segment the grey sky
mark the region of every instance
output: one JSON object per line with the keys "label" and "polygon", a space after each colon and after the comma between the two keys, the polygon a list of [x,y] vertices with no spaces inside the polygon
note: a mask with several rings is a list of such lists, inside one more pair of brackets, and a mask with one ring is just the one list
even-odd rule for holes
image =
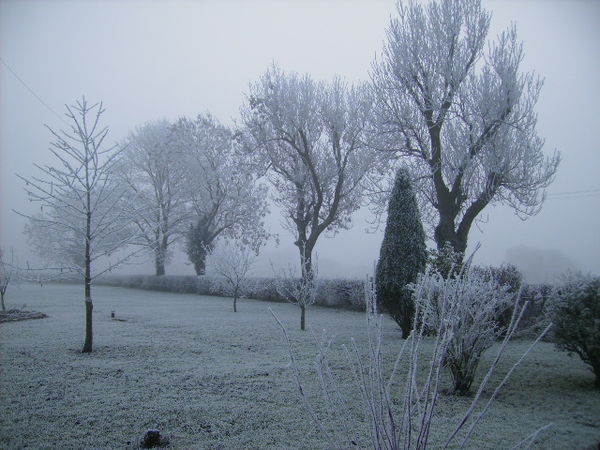
{"label": "grey sky", "polygon": [[[0,1],[0,56],[46,104],[62,115],[64,105],[85,94],[90,101],[104,100],[107,111],[105,117],[113,140],[120,141],[133,127],[158,118],[172,119],[208,111],[226,123],[235,120],[248,83],[257,79],[273,60],[284,69],[310,73],[313,77],[329,79],[337,73],[351,81],[366,80],[371,61],[382,46],[388,18],[395,8],[393,0],[347,1],[26,1]],[[546,77],[538,109],[538,131],[546,140],[546,151],[561,150],[563,160],[549,193],[580,192],[576,194],[549,198],[539,215],[523,222],[506,207],[487,209],[484,214],[490,221],[472,232],[470,242],[483,244],[476,259],[484,263],[501,264],[508,249],[521,245],[559,250],[583,269],[600,273],[600,192],[581,192],[600,188],[599,168],[600,101],[600,1],[580,1],[506,0],[482,2],[493,11],[492,36],[515,20],[526,50],[525,68]],[[31,210],[15,172],[31,176],[34,162],[46,163],[51,161],[48,149],[49,135],[43,123],[59,129],[63,123],[43,105],[4,67],[0,64],[0,246],[12,247],[24,255],[23,221],[10,209]],[[321,275],[360,276],[370,269],[379,252],[381,233],[365,235],[365,213],[356,217],[354,228],[318,244]],[[270,246],[264,252],[263,267],[270,258],[276,263],[289,259],[295,262],[297,252],[288,233],[277,229],[279,218],[275,213],[269,222],[280,235],[281,247]],[[178,262],[166,268],[168,272],[194,273],[191,267]],[[137,270],[151,273],[151,267]]]}

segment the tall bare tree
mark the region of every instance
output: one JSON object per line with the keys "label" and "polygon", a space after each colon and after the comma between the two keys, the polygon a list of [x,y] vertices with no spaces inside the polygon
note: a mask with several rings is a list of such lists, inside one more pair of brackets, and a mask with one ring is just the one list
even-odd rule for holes
{"label": "tall bare tree", "polygon": [[36,214],[18,213],[29,219],[28,231],[35,251],[45,259],[51,261],[68,270],[80,273],[83,277],[86,318],[84,353],[92,351],[93,336],[92,329],[92,317],[93,305],[91,292],[92,282],[101,274],[127,259],[127,255],[118,256],[115,261],[102,263],[101,259],[112,254],[132,240],[132,231],[129,220],[131,212],[126,212],[121,203],[123,197],[122,186],[114,181],[113,172],[121,154],[121,149],[105,144],[109,129],[100,125],[101,116],[105,112],[101,102],[91,105],[83,98],[71,106],[66,106],[66,116],[72,122],[70,129],[57,132],[47,126],[54,139],[49,150],[58,162],[55,166],[34,164],[42,175],[27,177],[16,175],[25,182],[25,190],[30,200],[40,204],[40,212]]}
{"label": "tall bare tree", "polygon": [[184,168],[183,173],[191,209],[186,249],[198,275],[203,275],[205,271],[206,258],[219,237],[234,239],[257,250],[262,244],[267,236],[264,227],[263,219],[267,212],[266,195],[266,188],[258,182],[258,177],[248,156],[239,151],[238,146],[230,129],[220,123],[209,114],[197,116],[194,120],[183,118],[178,121],[174,129]]}
{"label": "tall bare tree", "polygon": [[[140,239],[136,244],[144,247],[154,255],[155,273],[159,276],[165,274],[165,265],[169,258],[169,247],[184,234],[184,225],[189,217],[188,199],[181,155],[173,140],[171,124],[164,119],[137,128],[131,133],[126,141],[124,154],[119,169],[119,178],[133,194],[130,198],[135,200],[136,205],[132,205],[131,210],[138,211],[132,219],[139,232]],[[141,205],[145,206],[140,214],[139,210]]]}
{"label": "tall bare tree", "polygon": [[258,81],[250,85],[248,99],[241,112],[251,152],[269,168],[268,177],[274,190],[273,200],[281,209],[288,228],[293,235],[300,254],[300,264],[303,280],[308,283],[312,275],[312,254],[318,239],[325,231],[332,232],[350,227],[352,214],[361,206],[364,191],[362,182],[376,162],[376,155],[365,143],[364,136],[372,106],[371,98],[365,86],[348,87],[339,78],[330,83],[316,82],[307,75],[286,74],[274,65]]}
{"label": "tall bare tree", "polygon": [[545,189],[552,181],[559,162],[558,153],[546,158],[542,152],[543,140],[537,135],[535,108],[543,82],[532,73],[522,72],[523,49],[514,26],[503,32],[486,47],[491,15],[482,8],[480,0],[433,0],[425,4],[411,0],[407,4],[398,2],[398,16],[391,19],[387,32],[387,41],[380,59],[373,64],[372,79],[376,96],[375,123],[377,146],[402,159],[402,164],[409,164],[420,195],[421,209],[433,230],[433,235],[440,251],[448,243],[457,252],[464,253],[470,229],[484,208],[495,203],[508,204],[524,217],[538,213],[543,202]]}

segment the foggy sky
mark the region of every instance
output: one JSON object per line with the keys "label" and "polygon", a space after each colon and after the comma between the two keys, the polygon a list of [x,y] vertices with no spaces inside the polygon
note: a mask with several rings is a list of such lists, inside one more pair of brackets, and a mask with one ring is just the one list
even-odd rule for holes
{"label": "foggy sky", "polygon": [[[160,118],[171,120],[209,111],[226,124],[235,122],[249,82],[256,80],[274,60],[286,71],[306,72],[317,79],[331,79],[336,73],[351,81],[367,80],[372,59],[381,50],[389,17],[396,9],[392,0],[264,1],[0,1],[0,56],[47,106],[43,104],[0,63],[0,247],[13,248],[22,260],[31,258],[22,231],[25,222],[10,210],[32,211],[16,174],[34,175],[33,163],[52,163],[48,147],[50,136],[43,123],[57,129],[64,125],[54,112],[62,116],[65,105],[84,95],[91,101],[103,101],[107,110],[104,116],[112,141],[122,141],[133,127]],[[524,70],[534,70],[546,80],[538,105],[538,134],[544,138],[547,155],[558,148],[563,158],[555,181],[548,190],[549,197],[539,215],[522,222],[507,206],[487,208],[482,216],[487,222],[472,230],[469,243],[482,245],[475,260],[485,264],[501,264],[513,248],[555,249],[581,269],[600,273],[600,192],[581,192],[600,188],[599,170],[600,98],[600,1],[497,0],[482,3],[493,12],[491,37],[514,21],[525,48]],[[317,247],[320,275],[356,277],[371,271],[379,251],[382,232],[366,234],[368,213],[357,214],[353,228],[327,240],[323,235]],[[290,235],[279,226],[280,215],[274,210],[267,223],[280,237],[280,247],[270,244],[262,253],[259,272],[268,275],[270,263],[297,262],[297,250]],[[167,268],[167,273],[194,273],[181,254]],[[151,264],[131,269],[140,273],[153,273]]]}

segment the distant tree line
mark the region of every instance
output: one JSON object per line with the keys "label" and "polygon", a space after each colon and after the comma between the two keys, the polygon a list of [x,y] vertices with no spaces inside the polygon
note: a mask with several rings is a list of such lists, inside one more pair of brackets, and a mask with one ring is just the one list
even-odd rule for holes
{"label": "distant tree line", "polygon": [[[171,122],[160,120],[137,127],[120,145],[107,145],[108,128],[101,124],[103,104],[89,104],[85,98],[67,107],[68,129],[59,132],[49,128],[56,165],[36,166],[41,174],[22,178],[30,200],[40,204],[39,213],[20,213],[29,219],[26,231],[36,252],[46,260],[81,274],[84,280],[87,330],[84,351],[91,351],[91,283],[102,273],[144,252],[153,258],[156,275],[163,275],[177,241],[183,246],[198,275],[205,274],[206,260],[221,241],[228,240],[257,254],[270,235],[264,226],[269,196],[279,209],[298,249],[300,290],[308,295],[315,284],[314,249],[321,235],[349,228],[353,215],[362,205],[370,205],[379,219],[387,214],[387,229],[378,270],[380,292],[395,299],[383,301],[406,332],[409,326],[410,302],[405,286],[424,270],[424,234],[421,216],[440,253],[450,250],[461,264],[471,228],[487,205],[503,202],[524,216],[535,214],[542,205],[545,189],[554,178],[560,155],[543,156],[543,140],[537,135],[535,108],[542,84],[538,76],[520,70],[523,52],[514,27],[502,32],[494,43],[487,40],[491,15],[475,0],[439,0],[426,5],[398,3],[398,15],[390,20],[383,52],[373,63],[369,82],[351,85],[339,77],[330,82],[317,81],[307,74],[287,73],[275,64],[250,85],[240,111],[240,122],[230,129],[208,113]],[[304,326],[307,302],[299,302]],[[392,260],[403,254],[403,267]]]}

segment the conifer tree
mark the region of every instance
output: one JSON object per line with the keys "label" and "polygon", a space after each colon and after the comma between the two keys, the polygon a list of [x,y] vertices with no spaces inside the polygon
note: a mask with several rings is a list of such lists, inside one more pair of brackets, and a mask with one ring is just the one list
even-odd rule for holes
{"label": "conifer tree", "polygon": [[387,311],[402,329],[403,338],[407,338],[411,331],[415,308],[410,291],[406,289],[406,285],[416,281],[418,274],[424,271],[427,259],[425,240],[425,235],[419,212],[415,195],[412,187],[408,170],[400,167],[396,175],[394,187],[389,201],[386,227],[376,271],[376,288],[378,305]]}

